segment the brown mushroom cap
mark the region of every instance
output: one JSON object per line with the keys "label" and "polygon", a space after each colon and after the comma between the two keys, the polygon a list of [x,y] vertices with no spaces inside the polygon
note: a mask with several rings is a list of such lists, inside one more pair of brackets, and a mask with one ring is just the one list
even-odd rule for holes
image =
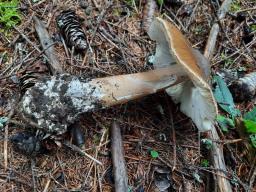
{"label": "brown mushroom cap", "polygon": [[169,22],[166,21],[160,18],[156,18],[152,23],[150,27],[148,32],[151,39],[155,41],[157,45],[155,57],[153,61],[155,68],[160,68],[175,64],[182,66],[190,80],[182,83],[170,88],[166,89],[167,93],[171,96],[176,103],[180,103],[181,111],[191,118],[194,122],[200,131],[206,131],[211,129],[217,113],[217,106],[211,90],[211,88],[207,82],[207,75],[206,71],[203,66],[209,66],[207,61],[200,52],[193,49],[187,40],[177,28]]}

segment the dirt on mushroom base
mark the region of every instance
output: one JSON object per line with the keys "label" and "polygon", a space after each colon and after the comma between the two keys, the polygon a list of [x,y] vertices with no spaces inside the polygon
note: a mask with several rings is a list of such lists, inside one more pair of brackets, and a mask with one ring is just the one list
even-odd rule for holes
{"label": "dirt on mushroom base", "polygon": [[[153,168],[159,166],[173,165],[174,159],[171,136],[169,127],[171,120],[168,114],[173,111],[173,122],[176,129],[176,143],[177,147],[176,170],[172,175],[174,188],[179,189],[185,183],[196,191],[203,187],[190,176],[196,175],[201,166],[196,127],[191,124],[190,120],[183,116],[164,94],[147,97],[142,100],[95,113],[84,115],[82,122],[83,129],[86,133],[86,148],[88,153],[97,157],[103,162],[104,166],[95,168],[89,160],[78,155],[73,152],[63,148],[38,158],[33,174],[37,177],[37,188],[41,191],[49,185],[48,190],[78,189],[95,191],[100,181],[104,192],[112,190],[111,160],[109,154],[109,138],[107,129],[110,127],[112,119],[117,119],[124,130],[124,144],[130,185],[138,189],[150,187],[152,172]],[[39,16],[49,25],[48,29],[51,35],[58,39],[55,17],[64,7],[73,7],[84,18],[83,27],[88,35],[88,40],[93,39],[91,46],[93,53],[89,52],[86,59],[82,56],[70,53],[66,54],[61,42],[56,43],[57,53],[67,71],[73,74],[81,74],[87,77],[101,77],[113,74],[122,74],[145,70],[152,67],[146,64],[147,57],[154,47],[153,43],[145,36],[141,36],[139,27],[142,10],[142,6],[130,6],[123,2],[114,2],[114,8],[106,12],[105,17],[100,21],[101,25],[99,29],[95,34],[94,30],[97,25],[97,20],[104,9],[104,1],[89,2],[87,8],[83,9],[74,1],[62,2],[57,0],[56,4],[46,1],[39,2],[32,6]],[[227,16],[224,26],[232,42],[226,41],[224,35],[220,37],[216,55],[213,59],[214,68],[217,69],[226,65],[239,68],[245,64],[252,71],[253,61],[246,57],[237,55],[228,58],[236,48],[243,48],[240,44],[242,29],[238,28],[235,37],[233,31],[238,25],[232,16]],[[30,164],[27,158],[17,153],[8,144],[8,164],[10,169],[5,170],[1,166],[1,172],[9,175],[9,182],[1,182],[0,187],[2,191],[7,191],[13,187],[19,190],[31,190],[31,182],[32,174]],[[188,27],[186,33],[190,40],[198,48],[203,50],[210,27],[209,23],[213,18],[213,9],[209,3],[204,1],[200,5],[195,13],[195,18]],[[5,57],[5,62],[1,61],[0,69],[2,73],[11,63],[10,57],[18,64],[23,57],[32,52],[31,57],[37,58],[39,55],[30,44],[25,41],[18,41]],[[0,111],[2,116],[7,116],[11,106],[9,100],[18,90],[14,78],[1,80],[1,95],[2,103]],[[232,148],[227,155],[229,166],[235,170],[242,181],[246,181],[251,166],[243,158],[237,157],[241,154]],[[28,10],[23,13],[23,21],[19,28],[34,43],[39,47],[39,43],[33,32],[30,20],[33,11]],[[10,135],[25,128],[17,122],[8,126]],[[190,17],[178,13],[178,18],[186,28]],[[161,160],[152,158],[148,152],[152,150],[158,151]],[[241,9],[251,7],[250,1],[241,1]],[[21,65],[22,69],[31,65],[30,59]],[[231,132],[226,138],[231,139],[236,138],[235,133]],[[20,71],[15,68],[16,64],[11,68],[18,77]],[[203,172],[199,171],[200,180],[207,176]],[[250,107],[250,103],[246,106],[240,105],[241,109]],[[1,35],[1,40],[7,44],[9,43]],[[2,174],[1,179],[8,181],[6,176]],[[18,58],[14,57],[15,49],[17,50]],[[173,12],[177,13],[179,7],[175,7]],[[14,31],[14,40],[19,34]],[[234,155],[237,163],[232,163]],[[3,142],[0,143],[1,150],[3,150]],[[22,5],[26,5],[26,1],[21,1]],[[37,60],[44,61],[40,56]],[[170,16],[170,12],[163,10]],[[96,176],[103,176],[101,180]],[[165,112],[164,116],[159,111]],[[20,120],[15,116],[14,120]],[[11,72],[7,71],[6,76]],[[178,21],[174,22],[179,25]]]}

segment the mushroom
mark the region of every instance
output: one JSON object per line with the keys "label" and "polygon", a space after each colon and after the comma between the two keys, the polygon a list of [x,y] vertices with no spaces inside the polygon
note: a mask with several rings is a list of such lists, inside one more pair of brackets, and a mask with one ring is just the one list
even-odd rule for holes
{"label": "mushroom", "polygon": [[180,103],[180,110],[193,120],[199,131],[206,131],[211,130],[217,113],[217,106],[210,87],[207,81],[209,74],[209,63],[200,52],[192,48],[188,41],[176,27],[170,23],[160,18],[156,18],[151,24],[148,33],[152,40],[156,41],[156,53],[153,62],[154,68],[161,68],[171,66],[180,65],[186,73],[189,78],[190,79],[179,84],[166,89],[166,91],[176,103]]}
{"label": "mushroom", "polygon": [[172,96],[175,102],[181,103],[181,111],[193,120],[200,131],[205,131],[210,130],[217,113],[217,106],[212,94],[211,89],[206,79],[209,74],[208,64],[206,59],[197,51],[191,48],[184,36],[171,24],[157,17],[150,27],[149,32],[150,37],[157,42],[156,53],[154,61],[154,65],[157,69],[141,73],[113,76],[102,78],[88,79],[67,74],[57,75],[37,83],[27,91],[21,100],[20,109],[22,115],[33,127],[38,128],[51,135],[60,134],[67,132],[67,127],[75,121],[80,114],[96,110],[123,103],[166,89],[167,93]]}

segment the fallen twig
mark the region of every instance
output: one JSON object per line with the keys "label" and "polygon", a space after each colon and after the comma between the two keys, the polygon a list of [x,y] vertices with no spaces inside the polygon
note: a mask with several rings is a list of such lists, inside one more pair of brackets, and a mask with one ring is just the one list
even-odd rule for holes
{"label": "fallen twig", "polygon": [[224,18],[226,14],[226,13],[229,9],[230,6],[232,2],[232,0],[225,0],[218,11],[217,17],[218,16],[217,20],[213,25],[210,32],[205,49],[204,54],[204,56],[210,60],[212,58],[214,51],[216,43],[216,41],[220,28],[219,24],[218,22]]}
{"label": "fallen twig", "polygon": [[[90,45],[94,40],[95,36],[96,38],[96,33],[101,23],[101,22],[104,18],[109,8],[112,6],[113,2],[112,1],[110,2],[105,6],[107,7],[103,9],[98,17],[98,18],[96,22],[95,27],[92,34],[93,34],[91,39],[89,43],[89,47]],[[82,65],[84,65],[85,64],[87,60],[87,56],[89,49],[87,49],[83,60]]]}
{"label": "fallen twig", "polygon": [[[226,171],[226,167],[223,152],[223,145],[218,144],[214,142],[213,143],[211,153],[214,167],[218,170],[222,170]],[[228,180],[223,172],[217,171],[217,174],[216,174],[219,191],[224,192],[228,191],[232,191],[232,189],[229,180]],[[220,139],[216,129],[217,128],[213,127],[209,135],[210,139],[217,140],[219,140]]]}
{"label": "fallen twig", "polygon": [[8,167],[8,136],[10,119],[11,119],[15,112],[15,107],[14,107],[16,103],[14,100],[14,104],[13,102],[12,108],[7,118],[8,118],[8,119],[4,127],[4,168],[7,169]]}
{"label": "fallen twig", "polygon": [[238,13],[250,11],[256,10],[256,7],[252,7],[250,8],[242,9],[235,12]]}
{"label": "fallen twig", "polygon": [[[36,30],[42,46],[45,51],[45,53],[48,59],[49,65],[50,63],[51,72],[54,74],[58,73],[62,73],[63,71],[63,70],[60,63],[59,62],[56,56],[56,54],[53,47],[50,47],[48,46],[53,44],[53,43],[43,23],[35,16],[33,16],[33,19],[35,23],[35,28]],[[40,50],[39,52],[41,52]]]}
{"label": "fallen twig", "polygon": [[102,163],[98,160],[93,157],[82,150],[78,147],[66,141],[64,141],[63,144],[71,149],[76,152],[77,152],[83,156],[85,156],[92,160],[93,161],[99,164],[100,165],[102,165]]}
{"label": "fallen twig", "polygon": [[191,14],[188,23],[187,21],[186,30],[187,28],[187,31],[190,26],[193,20],[197,9],[199,4],[201,1],[202,0],[197,0],[197,2],[193,9],[192,13]]}
{"label": "fallen twig", "polygon": [[31,188],[32,190],[33,188],[33,186],[32,186],[28,183],[24,181],[14,177],[4,176],[5,175],[0,175],[0,177],[5,178],[3,179],[7,179],[11,181],[19,183],[23,185],[25,185]]}
{"label": "fallen twig", "polygon": [[125,163],[124,155],[123,146],[120,128],[117,122],[113,122],[111,129],[111,145],[112,157],[113,167],[115,182],[115,191],[119,192],[128,191],[128,180],[126,168]]}
{"label": "fallen twig", "polygon": [[253,190],[253,185],[255,181],[256,175],[256,163],[254,166],[254,169],[249,181],[249,189],[252,190]]}
{"label": "fallen twig", "polygon": [[34,173],[35,161],[32,157],[31,162],[31,170],[32,176],[33,190],[35,192],[37,191],[36,180],[35,174]]}
{"label": "fallen twig", "polygon": [[174,171],[176,169],[177,159],[176,161],[177,156],[177,152],[176,139],[176,134],[173,120],[173,116],[169,102],[167,101],[168,102],[169,114],[170,121],[171,133],[170,138],[171,136],[172,140],[173,144],[172,143],[173,151],[173,167],[172,171]]}
{"label": "fallen twig", "polygon": [[[212,148],[211,153],[214,167],[218,170],[222,170],[226,171],[226,167],[224,158],[222,145],[215,143],[214,142]],[[210,60],[211,59],[215,49],[216,41],[220,27],[217,21],[212,27],[211,31],[210,32],[204,54],[205,57]],[[229,180],[228,180],[223,172],[217,171],[216,175],[218,187],[220,192],[232,191],[232,189]],[[220,20],[224,18],[226,13],[229,9],[230,6],[232,2],[232,0],[225,0],[218,11],[217,17],[218,15],[218,20]],[[219,136],[215,127],[213,126],[212,130],[211,130],[209,135],[210,139],[215,140],[220,140]]]}
{"label": "fallen twig", "polygon": [[44,188],[43,192],[47,192],[50,185],[51,179],[49,178],[46,183]]}

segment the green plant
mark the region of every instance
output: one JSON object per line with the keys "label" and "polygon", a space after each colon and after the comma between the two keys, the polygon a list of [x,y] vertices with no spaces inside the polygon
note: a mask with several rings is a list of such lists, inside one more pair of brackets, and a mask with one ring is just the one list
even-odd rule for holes
{"label": "green plant", "polygon": [[9,120],[8,119],[7,117],[0,117],[0,129],[4,127],[5,123]]}
{"label": "green plant", "polygon": [[230,7],[231,12],[235,12],[241,9],[241,6],[239,1],[234,1],[231,5],[231,9]]}
{"label": "green plant", "polygon": [[249,138],[253,147],[256,148],[256,134],[253,134],[249,135]]}
{"label": "green plant", "polygon": [[4,53],[0,53],[0,58],[2,61],[2,63],[4,63],[8,61],[9,55],[8,57],[8,52],[2,52]]}
{"label": "green plant", "polygon": [[251,111],[244,114],[244,119],[251,120],[252,121],[256,121],[256,107],[254,107]]}
{"label": "green plant", "polygon": [[201,139],[202,144],[207,148],[205,149],[209,149],[208,150],[212,148],[213,144],[212,140],[208,139]]}
{"label": "green plant", "polygon": [[4,26],[4,29],[7,30],[11,28],[21,22],[21,18],[18,12],[18,5],[19,1],[17,0],[13,0],[9,1],[5,0],[0,2],[0,25]]}
{"label": "green plant", "polygon": [[157,0],[157,2],[161,7],[164,3],[164,0]]}
{"label": "green plant", "polygon": [[234,128],[235,126],[234,120],[221,115],[218,115],[216,119],[221,128],[223,132],[228,132],[228,128]]}
{"label": "green plant", "polygon": [[241,113],[236,107],[234,103],[232,95],[225,82],[220,76],[214,76],[213,79],[213,83],[215,84],[215,88],[213,92],[215,98],[221,108],[228,113],[229,113],[232,118],[236,117],[241,115]]}
{"label": "green plant", "polygon": [[125,0],[125,1],[128,5],[132,7],[133,6],[137,4],[137,1],[135,0]]}
{"label": "green plant", "polygon": [[245,125],[246,131],[247,133],[251,133],[256,134],[256,122],[251,120],[243,119],[244,127]]}
{"label": "green plant", "polygon": [[93,138],[93,142],[94,144],[98,144],[100,141],[100,137],[96,134],[94,134]]}
{"label": "green plant", "polygon": [[243,120],[242,119],[243,122],[247,133],[252,134],[256,134],[256,107],[254,107],[251,111],[246,113],[245,115],[244,113]]}
{"label": "green plant", "polygon": [[154,150],[150,150],[150,154],[152,158],[157,158],[159,156],[158,152]]}
{"label": "green plant", "polygon": [[221,55],[221,59],[223,60],[225,67],[227,67],[233,64],[234,62],[235,61],[231,58],[228,58],[225,53],[222,52]]}
{"label": "green plant", "polygon": [[[226,132],[228,131],[227,127],[235,127],[235,125],[234,120],[238,117],[240,118],[236,119],[243,124],[242,125],[243,130],[246,134],[246,136],[248,136],[251,143],[252,147],[256,148],[256,107],[254,107],[251,111],[246,113],[242,116],[240,110],[236,109],[233,99],[233,98],[225,82],[222,78],[218,76],[214,76],[213,81],[214,85],[215,83],[215,88],[213,92],[215,98],[220,107],[225,111],[231,116],[231,119],[221,115],[218,115],[216,119],[220,126],[222,130],[222,131]],[[203,143],[209,146],[210,146],[210,142],[205,139],[206,140],[202,140]]]}
{"label": "green plant", "polygon": [[254,24],[250,26],[250,28],[253,32],[256,31],[256,24]]}
{"label": "green plant", "polygon": [[249,135],[249,139],[251,143],[251,144],[255,149],[256,147],[256,107],[254,107],[251,111],[246,113],[247,114],[244,114],[243,118],[242,122],[243,120],[244,126],[245,128],[247,133],[251,135]]}
{"label": "green plant", "polygon": [[206,159],[202,159],[201,164],[203,167],[209,167],[209,161]]}
{"label": "green plant", "polygon": [[202,34],[204,31],[204,27],[201,25],[197,25],[194,30],[195,34],[198,35]]}

